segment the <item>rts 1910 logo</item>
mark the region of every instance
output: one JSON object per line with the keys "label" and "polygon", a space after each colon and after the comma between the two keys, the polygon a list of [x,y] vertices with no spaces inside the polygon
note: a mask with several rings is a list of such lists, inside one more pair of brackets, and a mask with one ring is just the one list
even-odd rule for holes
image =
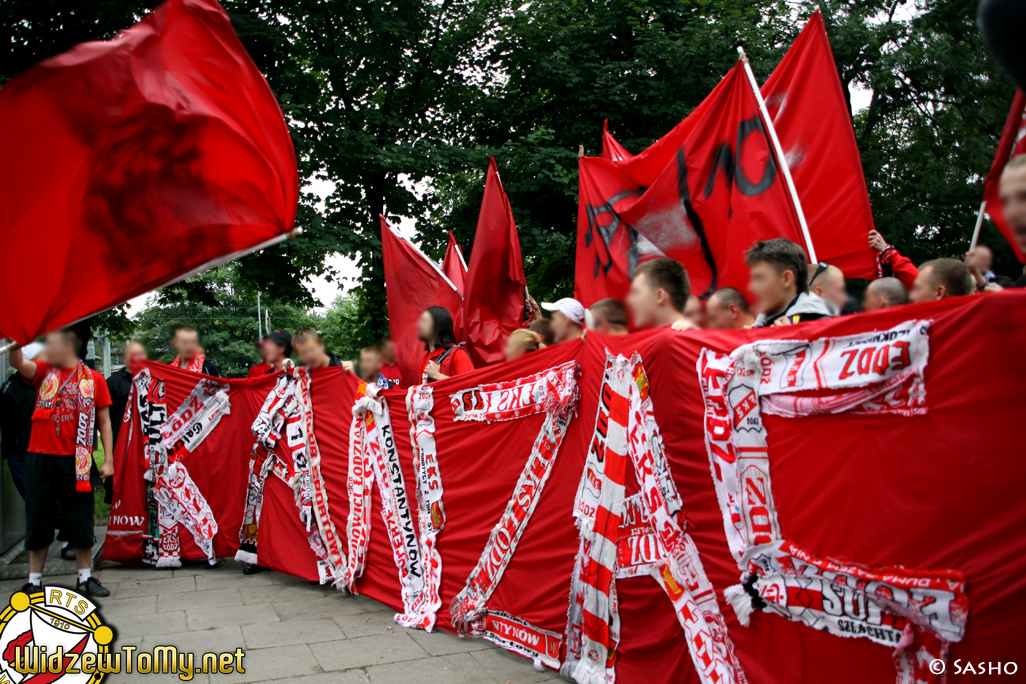
{"label": "rts 1910 logo", "polygon": [[102,623],[95,604],[85,597],[69,589],[51,586],[30,595],[20,592],[13,594],[9,605],[0,616],[0,684],[52,684],[59,681],[63,684],[98,684],[106,673],[113,671],[110,645],[114,636],[112,629]]}

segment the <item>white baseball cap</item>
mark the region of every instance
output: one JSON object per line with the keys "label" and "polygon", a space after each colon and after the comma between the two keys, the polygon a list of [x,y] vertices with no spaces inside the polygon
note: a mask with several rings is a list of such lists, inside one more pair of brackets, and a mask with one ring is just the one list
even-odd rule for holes
{"label": "white baseball cap", "polygon": [[570,320],[578,325],[583,327],[585,323],[585,310],[582,304],[575,299],[571,298],[562,298],[553,303],[547,302],[542,302],[541,307],[546,310],[552,312],[558,311],[564,315]]}
{"label": "white baseball cap", "polygon": [[31,360],[40,354],[44,349],[43,343],[33,342],[21,348],[22,353],[24,358]]}

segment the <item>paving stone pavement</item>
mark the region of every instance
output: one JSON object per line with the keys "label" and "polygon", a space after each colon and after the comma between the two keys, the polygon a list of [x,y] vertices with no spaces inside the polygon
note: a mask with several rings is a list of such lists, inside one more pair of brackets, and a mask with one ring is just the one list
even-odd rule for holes
{"label": "paving stone pavement", "polygon": [[[105,622],[117,631],[116,646],[134,645],[147,652],[160,645],[173,645],[186,652],[228,652],[243,647],[245,673],[197,675],[191,681],[197,684],[223,684],[269,682],[281,684],[528,684],[565,680],[552,671],[537,672],[529,660],[507,652],[484,639],[462,638],[440,630],[433,633],[405,629],[392,622],[393,610],[365,596],[351,596],[293,577],[269,571],[251,576],[242,575],[242,564],[227,559],[222,568],[210,569],[197,562],[176,570],[130,569],[105,561],[95,574],[111,592],[111,597],[97,600]],[[179,682],[177,675],[109,675],[104,682]],[[25,579],[0,580],[0,603],[23,584]],[[44,583],[74,587],[75,576],[44,577]]]}

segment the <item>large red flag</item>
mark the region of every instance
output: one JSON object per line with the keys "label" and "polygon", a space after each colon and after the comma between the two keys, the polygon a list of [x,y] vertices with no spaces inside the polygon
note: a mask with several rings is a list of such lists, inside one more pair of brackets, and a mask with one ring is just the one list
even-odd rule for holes
{"label": "large red flag", "polygon": [[701,295],[723,286],[746,289],[748,276],[743,254],[756,240],[785,237],[805,246],[788,191],[771,149],[754,94],[740,61],[690,116],[644,152],[624,160],[582,158],[575,296],[586,306],[603,297],[624,297],[633,268],[648,257],[665,255],[680,260],[688,270],[694,293]]}
{"label": "large red flag", "polygon": [[395,351],[396,361],[402,375],[403,385],[409,387],[420,383],[420,364],[425,352],[423,343],[418,338],[417,321],[425,309],[432,306],[441,306],[447,308],[455,322],[459,317],[462,298],[451,281],[445,276],[439,267],[419,250],[396,233],[381,216],[381,236],[390,332]]}
{"label": "large red flag", "polygon": [[509,333],[522,326],[524,315],[524,288],[526,284],[518,235],[509,202],[501,183],[494,158],[489,163],[481,209],[466,279],[463,307],[463,321],[470,354],[476,366],[480,367],[505,360],[504,346]]}
{"label": "large red flag", "polygon": [[467,267],[460,247],[451,231],[449,231],[449,240],[446,252],[444,257],[442,269],[447,278],[451,281],[462,297],[463,294],[467,271]]}
{"label": "large red flag", "polygon": [[985,180],[984,193],[987,213],[1000,230],[1021,262],[1026,264],[1026,255],[1019,247],[1005,219],[999,195],[1000,177],[1005,166],[1012,157],[1026,153],[1026,98],[1021,90],[1017,90],[999,143],[992,167]]}
{"label": "large red flag", "polygon": [[872,279],[876,277],[875,252],[868,246],[868,234],[874,227],[867,189],[849,110],[845,100],[821,13],[817,10],[783,59],[761,88],[798,194],[818,260],[839,267],[847,277]]}
{"label": "large red flag", "polygon": [[619,161],[629,159],[633,157],[610,133],[608,129],[608,120],[605,120],[603,126],[603,149],[602,154],[603,158]]}
{"label": "large red flag", "polygon": [[111,41],[84,43],[15,77],[0,90],[0,147],[5,153],[0,170],[0,238],[8,255],[0,328],[21,343],[150,290],[276,241],[292,229],[297,209],[298,175],[291,139],[275,97],[232,30],[228,17],[214,0],[171,0]]}

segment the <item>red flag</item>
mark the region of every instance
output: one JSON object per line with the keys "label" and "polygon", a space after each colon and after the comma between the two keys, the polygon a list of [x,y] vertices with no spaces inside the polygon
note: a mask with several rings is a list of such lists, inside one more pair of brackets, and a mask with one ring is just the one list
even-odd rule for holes
{"label": "red flag", "polygon": [[276,241],[292,229],[297,209],[298,173],[290,136],[274,95],[233,32],[228,17],[214,0],[171,0],[111,41],[84,43],[21,74],[0,89],[0,143],[5,160],[0,170],[0,236],[9,258],[0,328],[21,343],[171,282]]}
{"label": "red flag", "polygon": [[668,134],[640,154],[625,160],[582,158],[575,297],[587,306],[604,297],[625,297],[633,267],[647,258],[664,255],[680,260],[688,270],[694,293],[701,295],[728,284],[745,292],[748,276],[743,254],[756,240],[785,237],[805,246],[789,193],[778,169],[753,91],[739,62],[694,112]]}
{"label": "red flag", "polygon": [[847,277],[872,279],[876,277],[875,252],[868,246],[868,234],[874,227],[867,189],[849,110],[845,100],[821,13],[817,10],[783,59],[764,84],[761,90],[784,152],[807,223],[817,259],[840,268]]}
{"label": "red flag", "polygon": [[605,120],[603,126],[603,149],[602,154],[603,158],[619,161],[630,159],[634,156],[627,151],[610,133],[608,129],[608,120]]}
{"label": "red flag", "polygon": [[448,310],[456,322],[459,317],[462,298],[453,285],[438,266],[414,246],[396,233],[381,216],[381,233],[390,333],[395,350],[396,361],[402,375],[403,385],[409,387],[420,383],[420,364],[425,352],[424,343],[419,340],[417,330],[417,321],[425,309],[431,306],[442,306]]}
{"label": "red flag", "polygon": [[467,266],[460,248],[452,232],[449,230],[449,241],[445,255],[442,268],[443,272],[446,276],[454,285],[461,296],[463,295],[467,271]]}
{"label": "red flag", "polygon": [[465,297],[463,303],[463,319],[469,351],[476,367],[504,361],[504,346],[509,333],[522,326],[524,315],[524,288],[526,284],[518,235],[509,202],[501,183],[494,158],[489,163],[482,204],[465,285]]}
{"label": "red flag", "polygon": [[1021,90],[1017,90],[999,143],[992,167],[985,180],[984,193],[987,213],[1000,230],[1021,262],[1026,264],[1026,256],[1019,247],[1005,219],[999,194],[1000,177],[1006,164],[1015,156],[1026,153],[1026,98]]}

